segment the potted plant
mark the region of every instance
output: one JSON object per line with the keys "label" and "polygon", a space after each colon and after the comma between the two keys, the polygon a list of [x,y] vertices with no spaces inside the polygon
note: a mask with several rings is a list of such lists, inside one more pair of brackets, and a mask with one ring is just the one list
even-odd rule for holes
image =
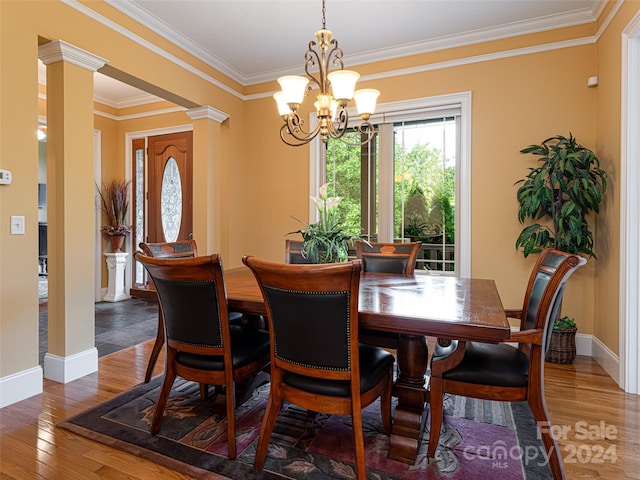
{"label": "potted plant", "polygon": [[[607,185],[607,175],[600,167],[600,161],[593,152],[579,144],[570,132],[569,138],[559,135],[549,138],[538,145],[531,145],[521,150],[521,153],[538,155],[539,166],[528,169],[529,173],[525,178],[518,181],[517,199],[519,204],[518,219],[522,225],[529,219],[534,222],[522,230],[515,243],[516,248],[522,251],[525,257],[550,247],[573,254],[581,254],[596,258],[593,248],[593,237],[587,217],[593,212],[597,213]],[[575,330],[569,340],[573,342],[571,348],[575,353]],[[554,325],[551,343],[558,332]],[[558,326],[566,323],[557,318]]]}
{"label": "potted plant", "polygon": [[574,361],[576,354],[575,337],[577,329],[574,319],[567,316],[555,319],[549,345],[546,355],[546,361],[553,363],[568,364]]}
{"label": "potted plant", "polygon": [[327,263],[346,262],[348,258],[348,243],[355,236],[347,232],[347,227],[343,226],[337,217],[337,207],[342,197],[328,197],[328,182],[319,189],[319,197],[310,197],[314,202],[319,212],[319,221],[313,224],[306,223],[299,220],[307,226],[306,230],[299,230],[288,234],[300,233],[303,238],[302,254],[313,263]]}
{"label": "potted plant", "polygon": [[101,232],[109,238],[113,252],[120,252],[126,235],[131,232],[131,227],[125,223],[129,207],[128,194],[129,181],[117,180],[112,180],[110,183],[103,184],[102,189],[98,189],[101,203],[101,208],[107,220],[107,224],[101,227]]}

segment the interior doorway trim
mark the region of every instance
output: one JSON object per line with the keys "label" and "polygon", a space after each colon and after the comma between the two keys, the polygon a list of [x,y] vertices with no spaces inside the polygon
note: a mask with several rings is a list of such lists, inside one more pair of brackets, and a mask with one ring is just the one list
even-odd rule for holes
{"label": "interior doorway trim", "polygon": [[[125,133],[125,176],[126,180],[132,183],[133,161],[131,144],[133,140],[145,138],[145,152],[147,147],[147,138],[153,136],[193,131],[193,124],[186,124],[168,127],[153,129],[128,132]],[[132,286],[132,276],[130,273],[133,267],[133,252],[137,250],[137,246],[133,244],[132,234],[126,237],[126,251],[132,252],[127,259],[125,279],[125,291],[128,293]],[[147,161],[146,154],[145,154],[145,165]]]}
{"label": "interior doorway trim", "polygon": [[640,394],[640,268],[639,264],[640,240],[640,140],[637,134],[640,127],[640,15],[637,15],[622,32],[621,111],[620,192],[620,263],[619,340],[620,359],[619,364],[619,384],[627,393]]}
{"label": "interior doorway trim", "polygon": [[102,263],[103,265],[101,224],[102,210],[98,200],[97,185],[102,185],[102,180],[101,169],[102,165],[101,150],[102,139],[100,130],[94,130],[94,178],[96,186],[96,196],[94,221],[95,227],[95,251],[94,260],[95,264],[94,285],[94,302],[101,302],[104,296],[102,288]]}

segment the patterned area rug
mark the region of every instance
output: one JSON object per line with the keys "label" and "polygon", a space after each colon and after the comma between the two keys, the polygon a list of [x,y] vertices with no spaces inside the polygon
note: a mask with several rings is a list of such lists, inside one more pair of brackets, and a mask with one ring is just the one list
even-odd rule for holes
{"label": "patterned area rug", "polygon": [[[254,470],[253,465],[260,424],[268,396],[269,384],[259,387],[250,399],[236,409],[236,424],[238,457],[234,462],[227,459],[226,425],[224,395],[213,394],[205,401],[200,400],[198,384],[177,380],[168,403],[160,432],[156,437],[149,434],[150,420],[162,377],[157,377],[148,384],[143,384],[73,418],[62,422],[58,426],[95,440],[132,453],[199,479],[301,479],[310,480],[355,478],[353,437],[351,431],[350,417],[313,413],[285,403],[273,433],[265,467],[261,472]],[[445,399],[445,417],[435,462],[428,463],[426,457],[428,431],[424,436],[416,463],[408,465],[387,458],[388,438],[383,432],[378,402],[363,410],[366,456],[368,478],[377,480],[426,479],[466,480],[471,479],[532,480],[553,478],[545,460],[533,417],[526,404],[481,401],[448,395]]]}

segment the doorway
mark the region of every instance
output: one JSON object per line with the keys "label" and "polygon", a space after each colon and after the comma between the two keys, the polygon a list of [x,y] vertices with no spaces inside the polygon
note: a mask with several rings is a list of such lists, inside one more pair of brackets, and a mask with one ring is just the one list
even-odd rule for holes
{"label": "doorway", "polygon": [[[132,182],[133,242],[132,251],[137,250],[137,245],[141,242],[170,242],[192,238],[193,213],[193,180],[192,176],[193,162],[193,131],[182,131],[180,132],[144,132],[144,136],[129,133],[130,146],[130,159]],[[138,262],[133,262],[131,285],[134,289],[146,286],[146,277],[144,269]]]}

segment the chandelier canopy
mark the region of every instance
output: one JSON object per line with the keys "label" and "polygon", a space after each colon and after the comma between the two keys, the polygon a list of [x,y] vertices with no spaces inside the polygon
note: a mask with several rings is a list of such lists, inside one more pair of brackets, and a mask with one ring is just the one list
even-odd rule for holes
{"label": "chandelier canopy", "polygon": [[[356,72],[344,69],[342,49],[338,47],[338,41],[332,38],[332,32],[326,29],[325,8],[325,0],[322,0],[322,29],[315,33],[316,41],[310,41],[305,57],[305,76],[286,76],[277,78],[282,90],[272,95],[277,103],[279,112],[284,122],[280,130],[281,139],[288,145],[298,146],[307,144],[319,134],[325,145],[330,137],[352,145],[362,145],[371,141],[375,134],[375,129],[369,122],[370,117],[374,112],[379,91],[374,89],[364,89],[353,92],[360,75]],[[312,131],[304,130],[304,120],[297,114],[305,96],[310,93],[314,85],[318,88],[319,92],[316,96],[315,108],[317,113],[318,124]],[[347,107],[352,98],[355,99],[357,110],[363,122],[352,129],[360,134],[360,141],[347,141],[343,136],[348,129],[349,118]],[[315,68],[319,69],[315,75],[311,71]],[[336,68],[330,72],[330,67]]]}

